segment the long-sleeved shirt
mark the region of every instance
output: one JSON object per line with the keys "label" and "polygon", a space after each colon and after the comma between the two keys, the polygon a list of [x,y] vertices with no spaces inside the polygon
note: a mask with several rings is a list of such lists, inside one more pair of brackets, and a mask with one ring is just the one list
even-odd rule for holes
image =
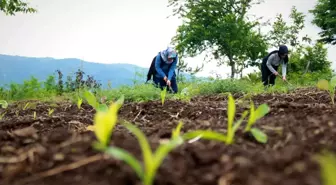
{"label": "long-sleeved shirt", "polygon": [[273,69],[272,65],[275,66],[279,66],[281,63],[282,67],[282,76],[284,76],[285,78],[286,74],[287,65],[284,61],[284,59],[281,59],[278,54],[279,53],[275,53],[271,55],[270,55],[266,63],[267,66],[272,73],[275,73],[276,72],[274,68]]}
{"label": "long-sleeved shirt", "polygon": [[[170,81],[174,74],[174,72],[176,68],[178,60],[178,57],[176,57],[172,63],[168,63],[162,60],[161,61],[161,57],[160,53],[159,53],[156,58],[155,62],[155,66],[156,72],[157,70],[156,76],[160,78],[164,78],[166,75],[168,79]],[[172,66],[169,68],[170,64]],[[161,63],[164,63],[162,66]]]}

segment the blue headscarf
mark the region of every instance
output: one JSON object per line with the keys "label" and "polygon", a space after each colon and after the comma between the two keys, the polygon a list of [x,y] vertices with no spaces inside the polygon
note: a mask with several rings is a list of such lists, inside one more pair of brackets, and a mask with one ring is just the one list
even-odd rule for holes
{"label": "blue headscarf", "polygon": [[161,56],[165,63],[171,63],[174,61],[169,62],[168,59],[169,58],[175,58],[177,57],[177,53],[173,48],[169,47],[165,50],[161,51]]}

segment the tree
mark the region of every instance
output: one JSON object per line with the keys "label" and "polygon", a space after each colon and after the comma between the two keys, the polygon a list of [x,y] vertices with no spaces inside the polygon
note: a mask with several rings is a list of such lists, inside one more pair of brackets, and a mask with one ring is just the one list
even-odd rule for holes
{"label": "tree", "polygon": [[306,35],[300,39],[300,32],[305,26],[304,24],[305,18],[304,14],[302,12],[298,12],[295,6],[293,6],[291,10],[290,18],[292,23],[293,24],[289,25],[284,21],[282,14],[278,14],[276,17],[276,21],[272,24],[272,29],[269,33],[268,37],[268,41],[271,46],[278,48],[280,44],[281,45],[284,44],[290,46],[291,46],[290,50],[294,50],[302,47],[303,42],[311,43],[311,39]]}
{"label": "tree", "polygon": [[261,33],[254,30],[259,24],[257,21],[249,21],[246,16],[247,11],[252,5],[252,0],[185,0],[169,0],[170,4],[168,5],[175,7],[172,14],[177,15],[183,18],[183,24],[178,27],[177,34],[173,39],[173,43],[177,44],[176,49],[185,56],[193,57],[206,51],[208,51],[213,58],[217,60],[218,66],[225,64],[228,64],[231,68],[231,78],[234,78],[236,72],[239,72],[239,67],[243,68],[249,65],[256,65],[255,61],[264,55],[267,47],[266,43]]}
{"label": "tree", "polygon": [[316,25],[322,29],[322,30],[319,34],[322,38],[318,40],[326,43],[335,45],[336,43],[336,1],[334,0],[318,0],[318,2],[314,9],[309,11],[315,16],[312,22],[312,23]]}
{"label": "tree", "polygon": [[29,4],[20,0],[0,0],[0,10],[6,14],[7,15],[14,15],[19,12],[26,13],[33,13],[37,12],[37,10],[31,7],[29,7]]}

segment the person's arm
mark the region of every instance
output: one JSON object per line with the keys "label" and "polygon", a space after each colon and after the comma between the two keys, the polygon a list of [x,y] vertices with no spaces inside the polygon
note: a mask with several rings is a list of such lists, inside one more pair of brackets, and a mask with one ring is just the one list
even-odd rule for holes
{"label": "person's arm", "polygon": [[286,73],[287,65],[285,62],[283,62],[282,67],[282,76],[285,77],[286,77]]}
{"label": "person's arm", "polygon": [[270,55],[266,63],[266,64],[270,71],[274,74],[276,72],[274,68],[272,67],[271,63],[272,59],[273,61],[276,54],[272,54],[271,57]]}
{"label": "person's arm", "polygon": [[162,62],[160,58],[160,53],[159,53],[156,58],[155,63],[155,68],[158,74],[163,78],[166,76],[162,69],[160,67],[161,62]]}
{"label": "person's arm", "polygon": [[174,60],[172,64],[168,73],[168,80],[171,80],[172,77],[176,68],[178,60],[178,55]]}

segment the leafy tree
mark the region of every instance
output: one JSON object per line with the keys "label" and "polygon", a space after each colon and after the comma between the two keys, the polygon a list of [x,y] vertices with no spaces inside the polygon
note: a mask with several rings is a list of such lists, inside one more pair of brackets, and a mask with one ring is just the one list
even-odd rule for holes
{"label": "leafy tree", "polygon": [[314,9],[309,11],[315,16],[312,22],[312,23],[316,25],[322,29],[322,30],[319,34],[321,37],[320,41],[331,44],[335,45],[336,43],[336,1],[334,0],[318,0],[318,2],[314,8]]}
{"label": "leafy tree", "polygon": [[331,62],[327,60],[328,51],[327,53],[327,48],[325,48],[323,43],[319,42],[312,46],[308,46],[299,49],[290,56],[290,61],[289,66],[293,72],[299,73],[316,72],[327,73],[331,73]]}
{"label": "leafy tree", "polygon": [[284,21],[282,14],[278,14],[276,17],[276,21],[271,25],[272,29],[269,33],[268,37],[268,41],[270,45],[277,48],[279,45],[284,44],[291,46],[291,50],[297,49],[301,47],[303,43],[311,43],[311,39],[306,35],[306,36],[300,38],[300,31],[305,27],[304,23],[305,19],[305,15],[301,12],[298,12],[295,6],[293,6],[291,10],[290,18],[292,23],[293,24],[289,25]]}
{"label": "leafy tree", "polygon": [[217,64],[219,66],[227,63],[231,68],[231,78],[234,78],[235,74],[240,71],[238,69],[239,66],[243,68],[250,65],[256,65],[255,61],[265,54],[267,46],[260,32],[253,30],[260,24],[256,21],[248,21],[246,14],[248,10],[253,4],[251,0],[229,0],[225,1],[211,0],[204,0],[200,1],[192,0],[188,0],[184,1],[180,0],[169,0],[169,6],[174,6],[173,15],[178,15],[183,18],[183,24],[177,28],[177,34],[173,39],[173,43],[176,43],[176,49],[186,57],[192,57],[207,51],[212,57],[218,61]]}
{"label": "leafy tree", "polygon": [[37,12],[37,10],[29,6],[29,4],[20,0],[0,0],[0,11],[4,12],[7,15],[14,15],[19,12],[26,13],[33,13]]}

